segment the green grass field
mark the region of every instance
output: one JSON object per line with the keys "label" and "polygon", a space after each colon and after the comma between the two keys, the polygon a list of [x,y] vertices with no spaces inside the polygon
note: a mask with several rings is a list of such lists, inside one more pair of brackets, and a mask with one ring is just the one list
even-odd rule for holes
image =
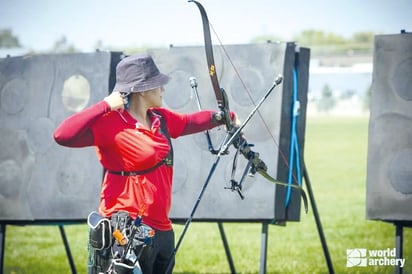
{"label": "green grass field", "polygon": [[[307,123],[305,145],[305,160],[333,264],[336,273],[394,273],[394,267],[385,266],[375,267],[346,267],[346,249],[358,248],[377,249],[395,248],[395,228],[393,224],[376,221],[365,220],[365,197],[368,118],[364,118],[308,118]],[[300,222],[288,223],[284,226],[269,225],[267,273],[328,273],[312,211],[310,208],[308,214],[302,213]],[[58,226],[7,226],[7,230],[4,273],[71,273],[60,235]],[[192,223],[178,253],[175,273],[230,273],[217,224],[213,223]],[[238,273],[258,273],[259,269],[261,233],[261,224],[228,223],[224,224],[236,269]],[[87,244],[87,225],[65,225],[66,231],[78,272],[86,274]],[[408,227],[404,231],[404,257],[407,261],[403,273],[412,273],[412,230]],[[182,225],[175,225],[176,239],[182,231]]]}

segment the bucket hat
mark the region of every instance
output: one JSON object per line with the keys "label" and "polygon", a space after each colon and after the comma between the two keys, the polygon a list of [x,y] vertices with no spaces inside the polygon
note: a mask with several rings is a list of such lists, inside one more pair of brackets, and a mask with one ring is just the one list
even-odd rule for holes
{"label": "bucket hat", "polygon": [[170,78],[166,75],[160,72],[151,56],[147,54],[141,55],[133,55],[126,57],[119,62],[116,67],[116,83],[113,90],[121,92],[141,92],[157,88],[167,84]]}

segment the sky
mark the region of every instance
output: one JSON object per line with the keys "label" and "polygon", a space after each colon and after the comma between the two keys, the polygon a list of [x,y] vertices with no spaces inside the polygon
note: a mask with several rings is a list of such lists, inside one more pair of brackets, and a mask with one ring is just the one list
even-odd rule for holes
{"label": "sky", "polygon": [[[195,4],[182,0],[74,0],[67,1],[51,0],[0,0],[0,29],[11,29],[24,48],[41,51],[51,49],[57,40],[65,36],[68,42],[82,51],[93,51],[99,40],[104,46],[117,48],[139,46],[167,46],[171,44],[178,46],[203,45],[203,34],[200,14]],[[262,35],[272,35],[281,37],[286,41],[291,41],[294,36],[305,30],[312,29],[336,33],[349,39],[355,32],[370,31],[379,34],[390,34],[399,33],[401,29],[412,32],[412,0],[288,0],[284,1],[272,0],[199,0],[205,8],[211,23],[223,44],[249,43],[254,37]],[[217,38],[212,35],[213,43],[218,44]]]}

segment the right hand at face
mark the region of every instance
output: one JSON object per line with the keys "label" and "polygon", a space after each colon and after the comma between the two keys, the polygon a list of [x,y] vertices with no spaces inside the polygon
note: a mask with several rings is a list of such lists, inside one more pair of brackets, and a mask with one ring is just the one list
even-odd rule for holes
{"label": "right hand at face", "polygon": [[123,110],[125,107],[126,101],[127,99],[123,97],[122,97],[120,92],[115,91],[111,93],[111,94],[104,98],[104,102],[105,100],[109,105],[111,110]]}

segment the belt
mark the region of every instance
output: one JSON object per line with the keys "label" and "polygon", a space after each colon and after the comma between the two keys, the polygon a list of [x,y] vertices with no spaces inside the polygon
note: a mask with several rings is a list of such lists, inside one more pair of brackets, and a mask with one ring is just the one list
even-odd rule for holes
{"label": "belt", "polygon": [[166,159],[164,159],[152,167],[144,170],[138,171],[114,171],[108,170],[108,173],[124,176],[133,176],[145,174],[150,172],[154,170],[165,163],[166,161]]}
{"label": "belt", "polygon": [[140,175],[148,172],[130,171],[131,172],[125,171],[108,171],[108,173],[113,174],[124,176],[131,176]]}

